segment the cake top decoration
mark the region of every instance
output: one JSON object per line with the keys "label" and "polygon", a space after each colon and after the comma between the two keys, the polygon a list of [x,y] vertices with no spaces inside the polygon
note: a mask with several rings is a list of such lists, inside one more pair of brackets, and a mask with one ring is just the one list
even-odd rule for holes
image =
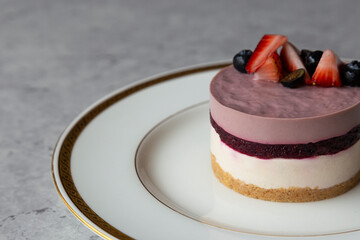
{"label": "cake top decoration", "polygon": [[[261,38],[254,51],[247,49],[242,50],[233,57],[233,65],[235,69],[242,73],[248,74],[252,75],[253,80],[264,80],[276,82],[281,82],[284,87],[295,88],[304,85],[311,85],[325,87],[360,86],[360,62],[356,60],[346,63],[341,60],[333,50],[327,49],[323,51],[319,50],[312,51],[307,49],[299,50],[290,42],[287,36],[275,34],[266,34]],[[277,51],[281,48],[280,55]]]}

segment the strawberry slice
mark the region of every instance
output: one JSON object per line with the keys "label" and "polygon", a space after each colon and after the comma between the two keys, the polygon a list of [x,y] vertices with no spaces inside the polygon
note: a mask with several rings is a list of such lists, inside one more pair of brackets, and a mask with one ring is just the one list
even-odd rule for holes
{"label": "strawberry slice", "polygon": [[324,51],[322,56],[320,60],[312,77],[312,79],[311,84],[326,87],[336,86],[337,87],[341,86],[341,80],[339,70],[341,64],[343,64],[339,58],[332,50],[328,49]]}
{"label": "strawberry slice", "polygon": [[281,46],[286,42],[288,38],[286,36],[280,35],[264,35],[258,44],[250,58],[246,66],[246,70],[248,73],[252,73],[258,70],[273,53]]}
{"label": "strawberry slice", "polygon": [[292,43],[288,42],[286,42],[283,46],[283,47],[280,53],[281,62],[282,62],[284,67],[289,73],[301,68],[305,70],[305,72],[304,79],[306,84],[311,84],[311,78],[305,67],[305,66],[300,57],[300,52]]}
{"label": "strawberry slice", "polygon": [[282,66],[281,62],[280,57],[275,51],[265,62],[254,74],[254,80],[268,80],[276,82],[279,82],[282,76],[281,74],[282,70]]}

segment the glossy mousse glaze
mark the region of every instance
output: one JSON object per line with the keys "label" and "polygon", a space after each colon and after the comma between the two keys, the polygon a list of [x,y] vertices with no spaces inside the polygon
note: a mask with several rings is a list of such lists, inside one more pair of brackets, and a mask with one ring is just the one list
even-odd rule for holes
{"label": "glossy mousse glaze", "polygon": [[257,81],[252,79],[252,75],[239,73],[232,65],[220,71],[210,83],[210,113],[214,122],[225,131],[238,138],[252,142],[266,144],[305,144],[312,143],[346,135],[360,124],[360,87],[335,87],[329,88],[309,86],[305,86],[295,89],[284,88],[281,84],[267,81]]}

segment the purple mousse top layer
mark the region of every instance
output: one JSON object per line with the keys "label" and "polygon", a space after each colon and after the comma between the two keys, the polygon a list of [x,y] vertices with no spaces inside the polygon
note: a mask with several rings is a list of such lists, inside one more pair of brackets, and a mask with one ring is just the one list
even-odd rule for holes
{"label": "purple mousse top layer", "polygon": [[210,109],[212,116],[218,125],[234,136],[247,140],[261,143],[278,144],[291,144],[315,142],[345,134],[360,123],[360,87],[335,87],[327,88],[315,86],[305,86],[294,89],[285,88],[281,84],[268,81],[253,80],[251,75],[240,73],[230,66],[220,71],[213,79],[210,85]]}

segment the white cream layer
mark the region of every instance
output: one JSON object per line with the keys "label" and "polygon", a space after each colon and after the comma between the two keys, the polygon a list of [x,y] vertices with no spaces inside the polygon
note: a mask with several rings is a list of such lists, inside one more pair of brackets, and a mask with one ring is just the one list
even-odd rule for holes
{"label": "white cream layer", "polygon": [[336,154],[319,156],[311,158],[297,159],[284,159],[280,158],[268,159],[261,159],[243,154],[232,149],[223,143],[213,127],[211,127],[210,139],[211,143],[211,151],[215,156],[218,163],[222,169],[230,174],[235,178],[243,181],[248,184],[252,184],[266,189],[294,187],[327,188],[346,181],[355,175],[360,170],[360,141],[349,148]]}

